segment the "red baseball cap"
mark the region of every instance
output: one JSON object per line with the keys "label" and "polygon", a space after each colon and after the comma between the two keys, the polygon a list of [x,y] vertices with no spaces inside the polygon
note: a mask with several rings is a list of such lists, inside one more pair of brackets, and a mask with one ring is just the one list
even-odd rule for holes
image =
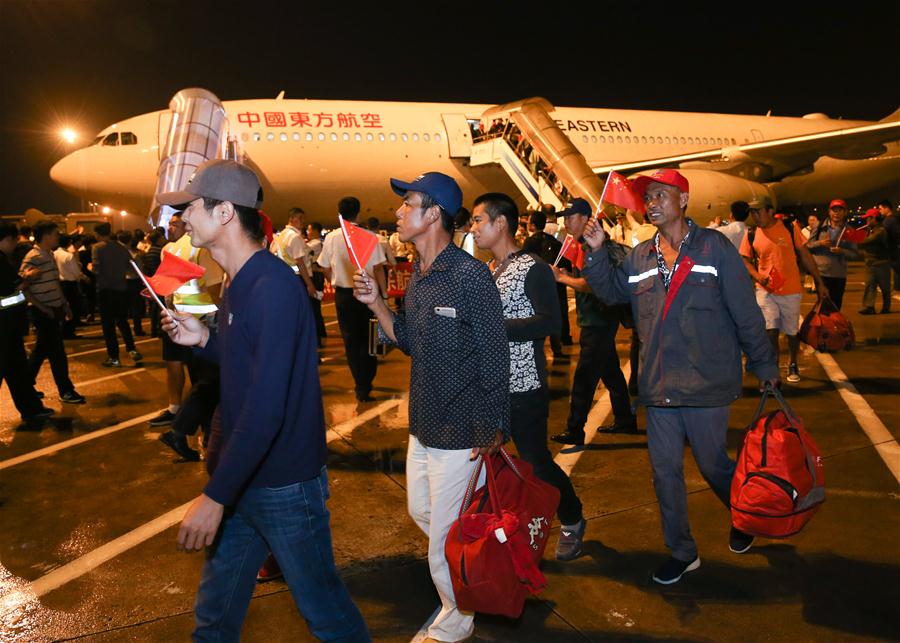
{"label": "red baseball cap", "polygon": [[829,205],[829,210],[836,207],[840,207],[846,210],[847,209],[847,205],[845,201],[841,199],[833,199]]}
{"label": "red baseball cap", "polygon": [[866,211],[866,213],[861,217],[864,218],[869,218],[876,217],[880,215],[880,213],[877,208],[871,208]]}
{"label": "red baseball cap", "polygon": [[672,186],[677,188],[684,193],[689,193],[689,182],[684,176],[674,169],[662,169],[654,171],[651,175],[642,175],[635,178],[632,185],[634,190],[643,197],[650,183],[655,182]]}

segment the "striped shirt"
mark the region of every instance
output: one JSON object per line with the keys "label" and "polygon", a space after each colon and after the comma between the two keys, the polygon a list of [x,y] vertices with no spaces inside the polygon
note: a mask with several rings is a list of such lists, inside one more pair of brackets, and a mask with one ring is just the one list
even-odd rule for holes
{"label": "striped shirt", "polygon": [[59,271],[53,253],[41,250],[38,246],[34,246],[26,255],[19,273],[23,274],[26,269],[36,268],[40,271],[38,277],[28,283],[24,291],[36,301],[45,306],[55,309],[66,306],[66,301],[61,289]]}

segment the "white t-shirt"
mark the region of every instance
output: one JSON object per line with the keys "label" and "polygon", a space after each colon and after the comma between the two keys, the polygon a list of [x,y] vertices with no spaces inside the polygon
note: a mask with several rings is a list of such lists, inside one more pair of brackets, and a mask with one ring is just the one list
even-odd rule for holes
{"label": "white t-shirt", "polygon": [[735,247],[739,250],[747,229],[745,223],[741,221],[733,221],[730,223],[716,228],[720,233],[724,234]]}
{"label": "white t-shirt", "polygon": [[76,256],[69,252],[61,248],[57,248],[53,253],[59,272],[61,281],[78,281],[81,276],[81,267]]}
{"label": "white t-shirt", "polygon": [[[353,288],[353,276],[356,270],[348,252],[341,230],[339,228],[330,232],[325,236],[321,253],[317,261],[322,268],[330,268],[332,272],[331,282],[334,287]],[[375,247],[365,267],[367,273],[374,277],[374,267],[385,262],[386,258],[380,242]]]}
{"label": "white t-shirt", "polygon": [[280,244],[294,261],[298,266],[302,260],[307,269],[307,273],[311,271],[311,265],[310,252],[305,240],[301,232],[291,225],[287,225],[277,236],[270,247],[270,251],[274,254],[278,255],[276,244]]}

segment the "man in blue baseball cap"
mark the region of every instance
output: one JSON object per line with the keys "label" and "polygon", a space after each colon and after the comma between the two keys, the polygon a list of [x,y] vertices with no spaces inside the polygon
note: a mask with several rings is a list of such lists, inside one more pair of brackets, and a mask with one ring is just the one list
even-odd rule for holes
{"label": "man in blue baseball cap", "polygon": [[399,240],[414,243],[418,256],[406,293],[404,311],[390,311],[373,278],[361,271],[354,276],[354,296],[372,310],[378,318],[380,341],[392,343],[412,357],[409,402],[409,441],[406,465],[409,515],[429,538],[429,569],[441,601],[441,609],[427,630],[431,639],[450,642],[467,639],[474,631],[474,614],[458,610],[443,546],[450,528],[458,515],[468,481],[474,472],[478,455],[495,451],[509,436],[509,350],[499,292],[486,265],[451,243],[454,216],[462,205],[462,193],[455,180],[441,173],[429,172],[409,182],[391,179],[391,188],[404,199],[396,212]]}

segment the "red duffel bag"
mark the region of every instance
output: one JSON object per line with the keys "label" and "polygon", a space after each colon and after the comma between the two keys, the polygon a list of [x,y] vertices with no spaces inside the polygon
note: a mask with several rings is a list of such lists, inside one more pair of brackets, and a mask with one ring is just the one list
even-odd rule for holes
{"label": "red duffel bag", "polygon": [[[802,420],[793,413],[778,390],[767,386],[763,394],[754,419],[748,427],[738,455],[736,471],[731,485],[731,504],[732,524],[739,530],[752,535],[770,538],[783,538],[798,533],[816,512],[825,499],[823,463],[814,441],[804,428]],[[773,394],[782,408],[762,416],[768,394]]]}
{"label": "red duffel bag", "polygon": [[[481,458],[471,479],[461,507],[459,519],[451,526],[445,546],[456,601],[460,610],[496,614],[517,618],[522,612],[526,597],[541,590],[547,584],[538,567],[549,537],[550,527],[558,506],[560,495],[557,489],[534,476],[531,465],[501,450],[497,455]],[[486,484],[476,493],[475,489],[483,463],[486,469]]]}
{"label": "red duffel bag", "polygon": [[851,323],[837,308],[830,298],[825,298],[816,305],[803,319],[799,332],[799,339],[820,352],[825,352],[852,349],[855,345],[855,334]]}

